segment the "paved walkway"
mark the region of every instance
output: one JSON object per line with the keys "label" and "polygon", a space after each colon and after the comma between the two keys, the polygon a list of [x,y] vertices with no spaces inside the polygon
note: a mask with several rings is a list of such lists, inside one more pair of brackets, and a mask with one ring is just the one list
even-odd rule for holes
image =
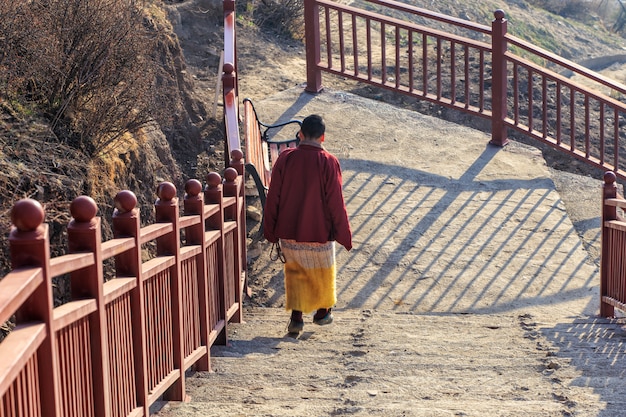
{"label": "paved walkway", "polygon": [[295,339],[285,335],[287,313],[281,308],[283,301],[281,266],[261,255],[250,270],[250,285],[255,289],[254,306],[246,310],[247,323],[229,326],[230,346],[212,348],[214,373],[196,374],[188,380],[189,404],[166,404],[158,414],[165,417],[190,416],[557,416],[626,416],[623,330],[621,321],[598,319],[598,270],[582,246],[539,150],[513,143],[503,149],[487,145],[489,137],[484,133],[340,92],[329,91],[311,96],[297,87],[255,104],[262,121],[271,122],[318,113],[327,119],[327,148],[342,160],[345,194],[354,233],[354,251],[338,250],[338,301],[335,324],[322,328],[306,322],[304,334]]}

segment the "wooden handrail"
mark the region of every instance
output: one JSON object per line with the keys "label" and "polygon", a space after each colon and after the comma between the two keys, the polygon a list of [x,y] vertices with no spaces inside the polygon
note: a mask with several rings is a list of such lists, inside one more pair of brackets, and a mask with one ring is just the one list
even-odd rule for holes
{"label": "wooden handrail", "polygon": [[[587,68],[559,56],[521,39],[507,33],[506,38],[508,43],[521,49],[522,49],[530,54],[544,59],[551,62],[560,67],[571,71],[588,79],[615,90],[623,94],[626,94],[626,86],[614,80],[610,79]],[[515,55],[509,52],[509,56],[515,56]]]}
{"label": "wooden handrail", "polygon": [[42,269],[38,267],[24,268],[14,270],[8,273],[0,282],[0,323],[6,323],[14,313],[39,286],[42,285],[44,279]]}

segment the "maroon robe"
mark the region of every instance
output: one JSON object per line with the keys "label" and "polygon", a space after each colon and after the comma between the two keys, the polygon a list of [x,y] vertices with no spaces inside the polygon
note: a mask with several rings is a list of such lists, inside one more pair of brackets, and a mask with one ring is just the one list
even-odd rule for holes
{"label": "maroon robe", "polygon": [[282,151],[273,167],[270,185],[264,210],[264,235],[269,242],[276,242],[280,239],[291,239],[301,242],[319,242],[336,241],[348,250],[352,248],[351,230],[342,192],[342,178],[340,165],[338,159],[323,148],[303,142],[295,149],[287,149]]}

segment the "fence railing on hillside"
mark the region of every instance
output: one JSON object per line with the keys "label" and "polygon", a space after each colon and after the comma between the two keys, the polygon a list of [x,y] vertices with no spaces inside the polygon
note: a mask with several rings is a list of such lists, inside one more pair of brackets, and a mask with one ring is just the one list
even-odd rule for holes
{"label": "fence railing on hillside", "polygon": [[[339,75],[395,91],[489,119],[492,126],[492,143],[501,146],[508,142],[507,132],[510,128],[597,167],[614,172],[619,178],[626,179],[626,163],[620,155],[626,152],[623,142],[625,135],[621,126],[625,121],[626,105],[614,97],[626,97],[626,87],[572,62],[557,56],[507,33],[507,21],[502,11],[498,10],[490,27],[443,15],[391,0],[364,0],[367,10],[327,0],[305,0],[305,27],[307,63],[307,91],[316,92],[322,90],[322,72]],[[572,80],[571,73],[596,84],[593,88]],[[430,28],[436,23],[439,29]]]}
{"label": "fence railing on hillside", "polygon": [[[185,397],[185,371],[193,366],[199,370],[210,370],[210,347],[215,343],[226,343],[226,323],[241,320],[246,261],[245,244],[245,214],[242,153],[234,150],[231,167],[225,170],[223,179],[218,173],[209,173],[206,187],[196,180],[186,182],[184,202],[180,204],[174,184],[162,183],[158,188],[154,222],[142,227],[136,197],[131,191],[121,191],[115,198],[115,209],[112,220],[114,239],[102,242],[97,206],[91,198],[83,196],[72,201],[70,208],[72,219],[67,228],[68,252],[64,255],[52,258],[42,205],[33,200],[19,200],[12,209],[13,228],[9,237],[13,270],[0,281],[0,324],[13,317],[16,326],[0,344],[0,417],[25,417],[38,416],[87,417],[148,416],[150,406],[162,396],[179,401]],[[53,307],[53,278],[68,279],[72,298],[60,306]],[[113,277],[105,282],[104,273],[106,264],[114,270]]]}

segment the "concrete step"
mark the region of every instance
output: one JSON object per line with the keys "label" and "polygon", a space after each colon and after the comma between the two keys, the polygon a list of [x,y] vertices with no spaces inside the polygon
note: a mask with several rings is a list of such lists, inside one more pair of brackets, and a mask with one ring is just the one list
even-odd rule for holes
{"label": "concrete step", "polygon": [[[619,380],[625,369],[623,365],[615,366],[610,381],[605,378],[605,369],[593,366],[596,360],[603,362],[623,356],[623,348],[608,332],[624,333],[615,323],[605,320],[588,320],[584,323],[569,323],[570,331],[530,314],[500,315],[436,314],[395,313],[372,310],[336,310],[334,324],[319,327],[306,318],[304,331],[297,338],[286,334],[288,312],[272,308],[253,308],[245,312],[247,323],[229,325],[229,346],[215,346],[212,350],[212,373],[196,373],[186,381],[191,403],[167,403],[158,415],[164,417],[193,416],[530,416],[596,415],[601,416],[623,416],[625,390]],[[594,345],[574,343],[590,331],[596,335]]]}

